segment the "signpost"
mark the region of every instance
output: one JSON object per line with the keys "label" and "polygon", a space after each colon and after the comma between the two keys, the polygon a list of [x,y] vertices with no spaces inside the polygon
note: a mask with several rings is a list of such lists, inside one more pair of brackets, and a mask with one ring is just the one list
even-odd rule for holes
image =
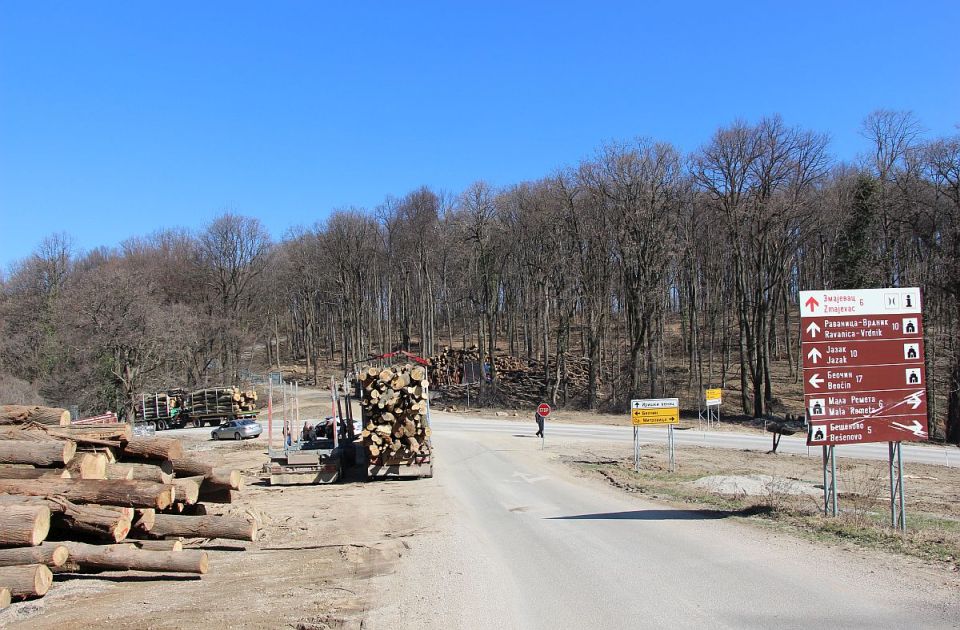
{"label": "signpost", "polygon": [[824,484],[824,511],[837,515],[837,496],[834,447],[841,444],[888,442],[891,496],[891,525],[904,530],[902,463],[900,441],[928,440],[928,428],[920,288],[887,288],[858,290],[800,291],[804,395],[809,427],[808,445],[823,446]]}
{"label": "signpost", "polygon": [[541,440],[541,449],[543,449],[545,438],[545,430],[544,432],[546,418],[550,415],[551,411],[550,405],[544,402],[539,404],[536,411],[536,414],[538,418],[538,424]]}
{"label": "signpost", "polygon": [[[705,389],[704,397],[707,425],[708,429],[712,427],[714,422],[719,422],[720,416],[720,407],[722,400],[722,390],[718,388]],[[701,411],[699,418],[702,423],[703,415]]]}
{"label": "signpost", "polygon": [[670,471],[674,471],[675,465],[674,432],[672,427],[679,423],[679,400],[675,397],[665,399],[644,399],[631,401],[631,418],[633,427],[634,447],[634,463],[636,472],[640,470],[640,454],[639,427],[649,425],[667,425],[668,429],[667,445],[669,466]]}

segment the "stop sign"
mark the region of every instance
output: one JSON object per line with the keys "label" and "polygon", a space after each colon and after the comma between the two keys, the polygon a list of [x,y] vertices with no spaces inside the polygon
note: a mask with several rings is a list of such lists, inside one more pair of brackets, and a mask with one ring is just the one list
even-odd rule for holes
{"label": "stop sign", "polygon": [[549,416],[551,412],[551,407],[546,403],[541,403],[537,409],[537,414],[540,416],[545,418]]}

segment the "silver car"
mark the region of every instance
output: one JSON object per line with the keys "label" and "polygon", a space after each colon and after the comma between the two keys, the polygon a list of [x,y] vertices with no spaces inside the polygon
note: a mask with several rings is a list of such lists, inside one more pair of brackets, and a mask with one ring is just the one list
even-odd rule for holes
{"label": "silver car", "polygon": [[239,440],[247,438],[255,438],[261,435],[262,431],[262,427],[257,421],[250,419],[238,419],[225,422],[211,432],[211,438],[215,440],[226,439],[230,439]]}

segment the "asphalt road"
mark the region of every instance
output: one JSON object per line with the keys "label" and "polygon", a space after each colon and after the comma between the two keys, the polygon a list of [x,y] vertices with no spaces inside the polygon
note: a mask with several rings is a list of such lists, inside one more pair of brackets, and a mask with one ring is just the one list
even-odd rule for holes
{"label": "asphalt road", "polygon": [[[826,628],[956,627],[960,620],[956,584],[901,559],[827,547],[724,518],[725,513],[679,510],[639,499],[595,481],[577,477],[532,437],[530,424],[434,418],[435,478],[408,483],[431,484],[420,510],[440,510],[444,516],[426,534],[409,539],[411,548],[397,574],[382,578],[373,588],[380,606],[370,612],[364,628],[631,628],[635,627]],[[547,442],[561,448],[565,439],[629,439],[629,433],[614,427],[555,426],[549,428]],[[713,435],[734,444],[751,436]],[[697,433],[685,439],[704,439]]]}
{"label": "asphalt road", "polygon": [[[771,448],[771,436],[752,433],[741,433],[722,431],[703,431],[691,430],[675,430],[675,442],[677,446],[688,445],[722,448],[767,451]],[[612,441],[624,441],[632,449],[632,427],[626,426],[551,423],[548,419],[545,433],[548,440],[555,438],[575,438],[583,440]],[[464,419],[436,414],[433,424],[434,428],[442,429],[455,427],[457,431],[468,433],[495,433],[507,435],[531,433],[535,430],[533,421],[525,422],[471,418]],[[903,461],[956,467],[960,465],[960,449],[951,446],[917,445],[904,442],[902,448]],[[837,457],[888,460],[888,443],[842,445],[836,448]],[[780,452],[796,454],[808,454],[813,457],[821,457],[821,447],[806,447],[805,438],[783,437],[778,448]],[[667,435],[666,427],[645,427],[639,429],[642,443],[665,443]]]}
{"label": "asphalt road", "polygon": [[[678,446],[695,445],[708,447],[765,451],[771,449],[771,437],[765,434],[691,430],[675,430],[675,441]],[[533,433],[535,426],[533,422],[520,422],[513,420],[494,420],[434,413],[433,425],[436,430],[455,426],[457,431],[467,433],[487,433],[507,435]],[[625,443],[628,450],[632,447],[632,427],[624,426],[552,423],[548,419],[546,431],[547,439],[568,438]],[[920,445],[903,442],[902,449],[904,462],[929,464],[960,467],[960,449],[952,446]],[[888,443],[838,445],[836,452],[838,458],[845,457],[878,460],[888,460]],[[778,448],[780,452],[821,457],[820,447],[807,448],[804,437],[783,437]],[[666,427],[639,428],[642,443],[666,443]],[[212,427],[194,428],[190,427],[173,431],[170,435],[184,434],[196,437],[209,435]],[[278,447],[281,440],[282,421],[274,419],[274,439]],[[264,428],[262,440],[268,436],[265,417],[261,423]]]}

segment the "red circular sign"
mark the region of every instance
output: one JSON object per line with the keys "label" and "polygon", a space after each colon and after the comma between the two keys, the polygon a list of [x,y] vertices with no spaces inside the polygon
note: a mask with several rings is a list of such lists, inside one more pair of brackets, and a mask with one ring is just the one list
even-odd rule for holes
{"label": "red circular sign", "polygon": [[551,412],[551,407],[546,403],[541,403],[537,409],[537,414],[544,418],[549,416]]}

